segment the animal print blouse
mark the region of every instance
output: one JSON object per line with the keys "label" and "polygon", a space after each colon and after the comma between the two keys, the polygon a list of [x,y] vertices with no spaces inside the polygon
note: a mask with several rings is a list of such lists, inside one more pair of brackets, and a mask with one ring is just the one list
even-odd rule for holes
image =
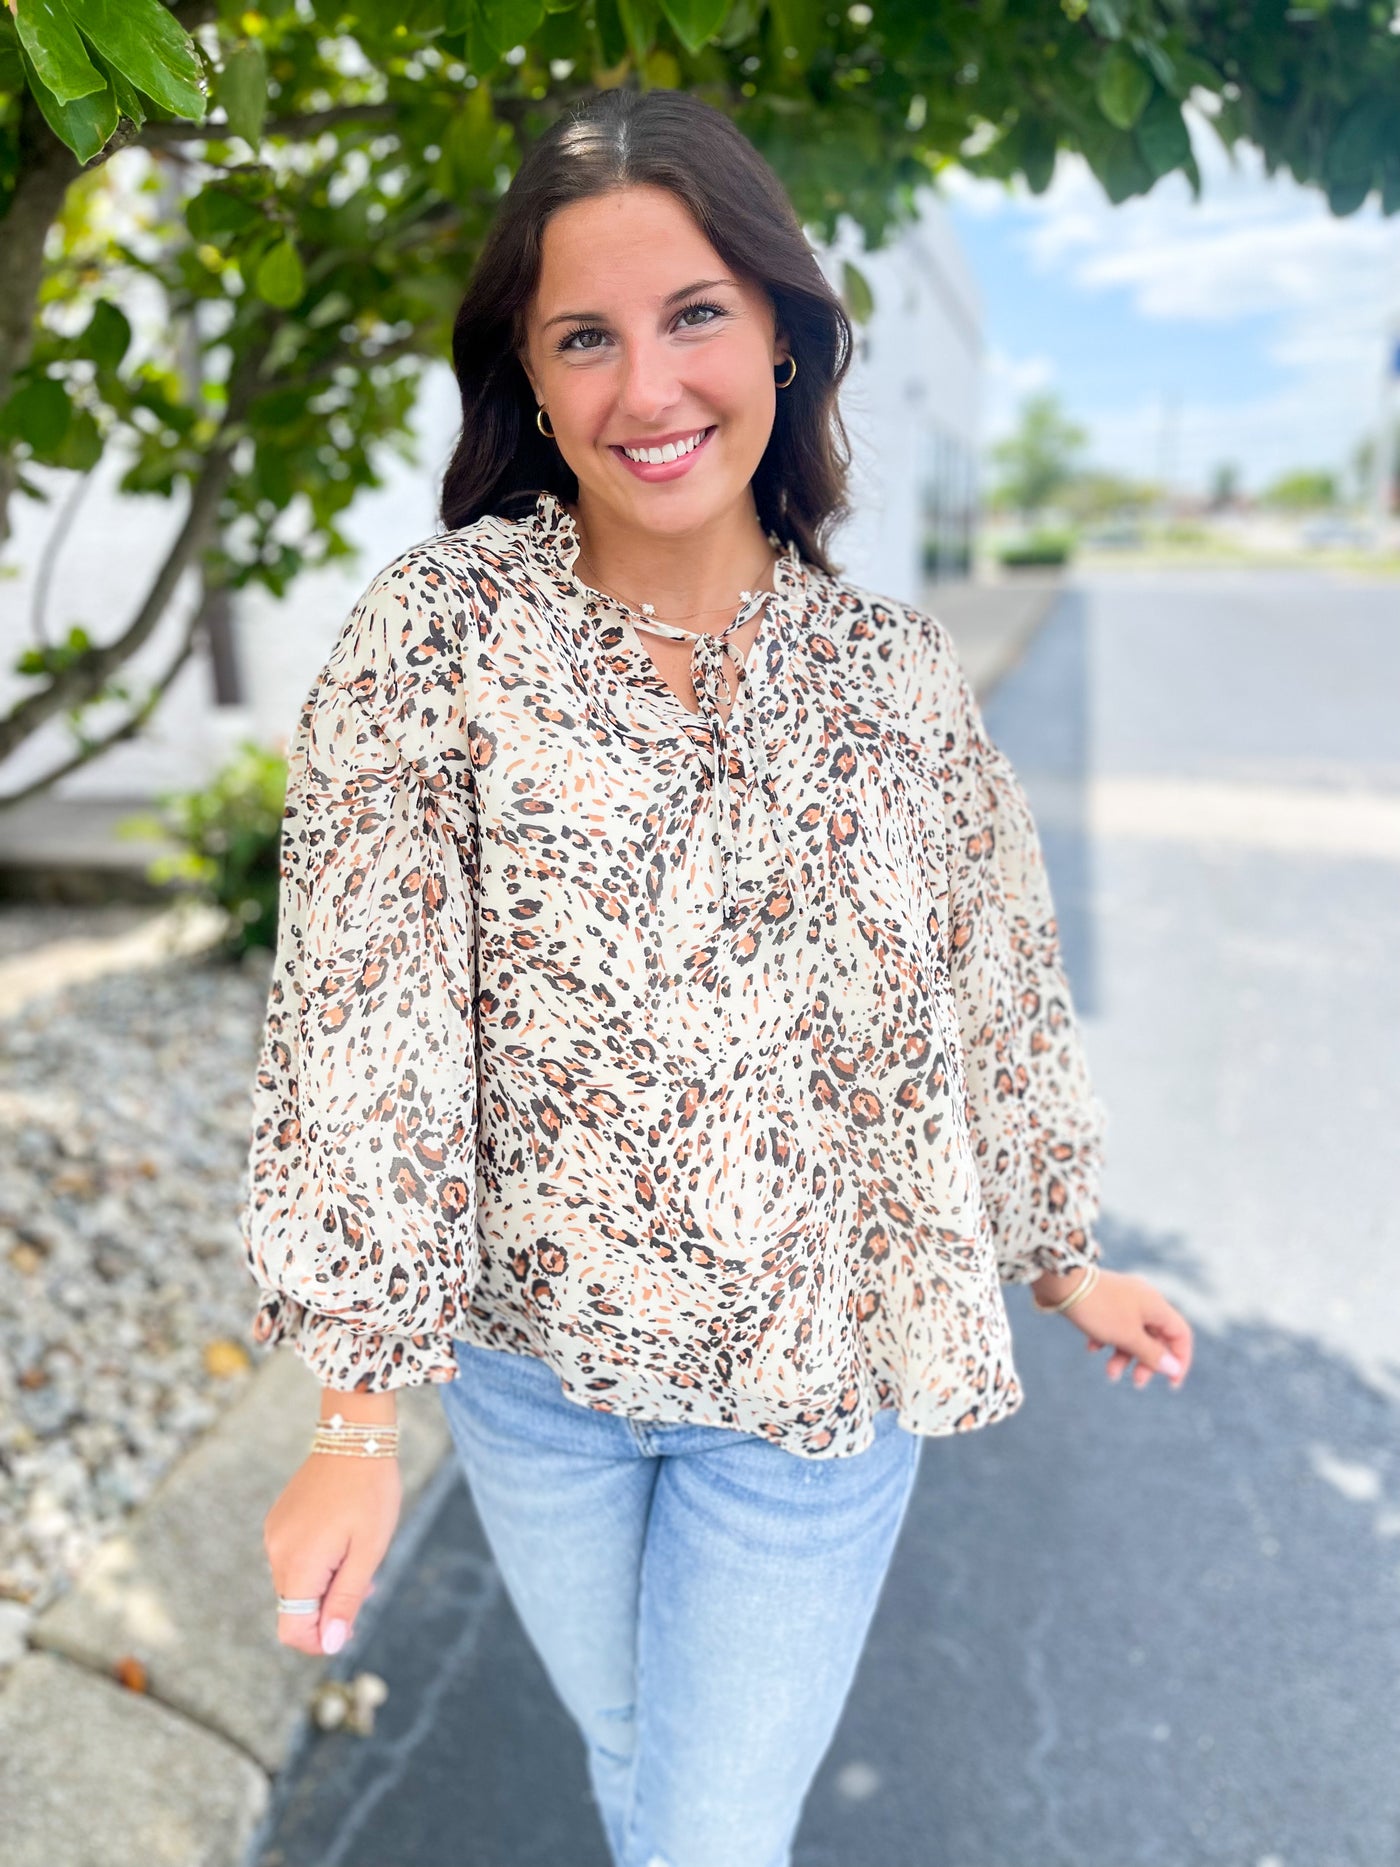
{"label": "animal print blouse", "polygon": [[576,1404],[644,1419],[729,1425],[811,1458],[854,1454],[870,1444],[877,1408],[923,1436],[970,1430],[1010,1416],[1023,1402],[1000,1285],[1093,1262],[1105,1112],[1091,1089],[1035,823],[1015,773],[989,737],[945,627],[932,616],[820,573],[786,545],[769,592],[749,592],[726,637],[767,603],[726,722],[717,703],[726,643],[700,637],[691,658],[697,715],[663,681],[627,608],[575,577],[580,540],[568,507],[544,492],[526,518],[486,517],[408,548],[372,578],[310,689],[289,746],[278,935],[254,1105],[243,1245],[261,1294],[254,1338],[289,1342],[325,1385],[368,1392],[457,1378],[453,1338],[543,1358]]}

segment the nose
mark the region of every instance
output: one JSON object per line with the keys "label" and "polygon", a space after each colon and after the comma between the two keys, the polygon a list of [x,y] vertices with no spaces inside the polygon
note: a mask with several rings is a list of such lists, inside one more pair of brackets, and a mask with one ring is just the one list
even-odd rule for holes
{"label": "nose", "polygon": [[643,429],[656,426],[660,417],[675,404],[682,390],[675,358],[663,343],[642,339],[628,345],[618,397],[619,414],[628,422]]}

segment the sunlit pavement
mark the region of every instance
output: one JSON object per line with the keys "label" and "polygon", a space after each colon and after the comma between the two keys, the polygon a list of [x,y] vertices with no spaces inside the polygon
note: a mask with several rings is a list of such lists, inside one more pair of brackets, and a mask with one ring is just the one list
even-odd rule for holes
{"label": "sunlit pavement", "polygon": [[[1394,1867],[1400,1846],[1400,1345],[1394,1131],[1400,1081],[1400,597],[1395,589],[1266,571],[1099,574],[1074,583],[985,711],[1037,809],[1096,1086],[1111,1113],[1101,1235],[1106,1267],[1149,1277],[1189,1316],[1197,1336],[1185,1387],[1111,1385],[1070,1320],[1035,1315],[1025,1289],[1008,1290],[1026,1403],[1003,1424],[930,1444],[857,1684],[804,1816],[794,1867]],[[607,1867],[577,1741],[504,1599],[461,1484],[448,1472],[418,1548],[404,1547],[383,1610],[337,1669],[380,1671],[392,1687],[373,1738],[317,1737],[285,1781],[265,1867]]]}

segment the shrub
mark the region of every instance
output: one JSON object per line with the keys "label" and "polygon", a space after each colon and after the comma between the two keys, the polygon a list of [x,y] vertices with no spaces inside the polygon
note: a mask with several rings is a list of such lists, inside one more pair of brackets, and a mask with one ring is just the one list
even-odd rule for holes
{"label": "shrub", "polygon": [[274,947],[279,876],[281,822],[285,803],[286,763],[281,755],[244,740],[231,759],[204,788],[159,794],[160,813],[144,813],[122,820],[116,834],[127,838],[157,836],[178,845],[176,852],[156,857],[146,867],[152,882],[183,882],[199,897],[225,910],[230,924],[219,947],[226,957],[236,960],[250,947]]}
{"label": "shrub", "polygon": [[1009,568],[1065,565],[1071,557],[1074,541],[1071,533],[1039,531],[1014,544],[1002,547],[997,554],[998,560],[1003,567]]}

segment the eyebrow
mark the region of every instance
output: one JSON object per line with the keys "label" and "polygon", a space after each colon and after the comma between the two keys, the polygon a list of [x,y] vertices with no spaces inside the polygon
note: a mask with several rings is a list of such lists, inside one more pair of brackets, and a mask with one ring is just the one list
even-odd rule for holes
{"label": "eyebrow", "polygon": [[[726,277],[699,281],[678,289],[661,301],[662,309],[666,309],[696,292],[721,286],[735,286],[738,282]],[[572,311],[559,314],[546,321],[541,328],[546,329],[559,322],[592,320],[600,322],[605,321],[605,314],[593,311]]]}

